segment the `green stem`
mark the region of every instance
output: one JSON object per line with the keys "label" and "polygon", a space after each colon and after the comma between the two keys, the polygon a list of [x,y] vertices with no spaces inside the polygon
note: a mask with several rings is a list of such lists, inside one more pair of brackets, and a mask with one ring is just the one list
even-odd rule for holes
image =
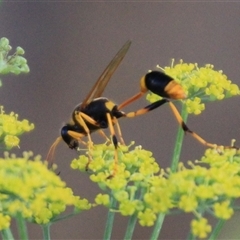
{"label": "green stem", "polygon": [[117,202],[116,201],[113,196],[111,196],[110,203],[110,207],[108,212],[107,219],[106,223],[105,230],[103,238],[105,240],[110,240],[111,238],[112,231],[114,218],[115,214],[115,212],[110,210],[113,209],[114,209],[116,205]]}
{"label": "green stem", "polygon": [[13,236],[10,228],[5,229],[1,230],[1,235],[3,240],[14,240],[14,237]]}
{"label": "green stem", "polygon": [[[171,165],[171,168],[172,172],[175,172],[177,169],[179,161],[182,148],[182,145],[184,136],[184,132],[182,128],[182,126],[179,126],[177,133],[177,135],[174,149],[173,154]],[[181,116],[184,122],[186,123],[188,115],[185,104],[182,104]]]}
{"label": "green stem", "polygon": [[55,218],[51,220],[51,223],[56,223],[54,222],[62,221],[62,220],[70,218],[80,213],[78,212],[74,212],[72,213],[58,217],[59,218]]}
{"label": "green stem", "polygon": [[135,227],[137,220],[137,214],[133,214],[129,219],[126,232],[125,235],[124,240],[128,240],[132,239],[132,237]]}
{"label": "green stem", "polygon": [[225,224],[226,220],[221,219],[219,220],[218,221],[209,238],[209,240],[215,240],[218,236],[220,232],[221,231],[224,224]]}
{"label": "green stem", "polygon": [[49,224],[45,224],[41,225],[43,233],[43,239],[46,240],[50,240],[51,239],[50,236],[50,229],[51,223],[47,223]]}
{"label": "green stem", "polygon": [[16,217],[16,221],[18,229],[18,231],[20,239],[27,240],[28,240],[28,236],[26,224],[25,220],[20,212],[18,212]]}
{"label": "green stem", "polygon": [[192,233],[191,231],[190,231],[187,237],[187,240],[195,240],[196,238]]}
{"label": "green stem", "polygon": [[[134,214],[130,216],[132,217],[129,218],[127,228],[125,234],[124,240],[131,240],[132,238],[133,233],[135,229],[135,227],[137,220],[137,213]],[[147,189],[142,187],[139,195],[137,194],[137,190],[136,186],[130,186],[128,187],[130,198],[130,200],[139,199],[137,200],[142,200],[145,193],[146,193]],[[140,186],[139,187],[140,189]]]}
{"label": "green stem", "polygon": [[[171,170],[172,172],[176,172],[178,165],[182,148],[182,145],[184,136],[184,132],[182,128],[182,126],[179,126],[177,133],[177,135],[174,149],[173,154],[171,165]],[[165,217],[165,214],[161,213],[160,213],[156,222],[150,239],[153,240],[158,239]],[[188,115],[185,104],[182,104],[181,115],[182,118],[185,123],[186,123]]]}
{"label": "green stem", "polygon": [[159,236],[160,232],[162,228],[162,227],[165,217],[166,214],[160,213],[158,216],[157,220],[155,224],[155,226],[152,233],[150,240],[157,240]]}

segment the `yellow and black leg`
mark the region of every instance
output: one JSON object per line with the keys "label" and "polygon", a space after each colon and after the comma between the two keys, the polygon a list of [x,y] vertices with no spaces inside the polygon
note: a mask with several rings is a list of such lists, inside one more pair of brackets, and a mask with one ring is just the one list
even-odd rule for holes
{"label": "yellow and black leg", "polygon": [[106,141],[106,142],[110,143],[111,141],[106,135],[101,128],[100,130],[99,128],[98,132]]}
{"label": "yellow and black leg", "polygon": [[[54,157],[54,153],[57,145],[63,140],[66,142],[69,147],[69,148],[77,150],[79,149],[78,142],[80,142],[84,145],[87,145],[89,150],[89,163],[91,159],[91,155],[90,153],[93,146],[93,143],[90,135],[90,131],[86,123],[87,122],[98,127],[98,125],[96,121],[84,113],[79,111],[75,111],[75,113],[74,118],[83,129],[83,131],[78,132],[74,127],[74,125],[66,125],[62,128],[61,133],[62,136],[57,138],[50,148],[47,157],[48,164],[51,168],[53,163]],[[99,129],[99,133],[108,141],[110,141],[108,138],[101,129]],[[86,136],[88,137],[88,143],[85,142],[81,139]]]}
{"label": "yellow and black leg", "polygon": [[[159,107],[165,103],[168,102],[173,113],[184,132],[190,134],[198,141],[202,144],[208,147],[214,148],[218,147],[216,144],[210,143],[205,140],[196,133],[189,129],[185,122],[183,120],[177,109],[173,103],[167,99],[185,99],[186,95],[183,88],[173,78],[169,76],[164,73],[156,71],[151,71],[141,78],[140,85],[140,92],[128,99],[118,106],[119,110],[133,102],[141,97],[149,90],[154,93],[158,95],[163,97],[164,99],[160,100],[134,112],[130,112],[124,115],[127,117],[133,117],[144,114],[154,109]],[[235,148],[237,147],[223,146],[225,148]]]}
{"label": "yellow and black leg", "polygon": [[[82,126],[87,136],[89,141],[87,145],[88,145],[88,149],[89,151],[88,156],[89,160],[86,166],[86,170],[88,170],[88,167],[91,161],[92,161],[92,157],[91,152],[93,147],[93,143],[91,138],[90,131],[85,121],[86,121],[92,124],[97,126],[97,125],[96,121],[87,115],[85,113],[76,111],[75,114],[75,118],[78,123]],[[82,141],[81,138],[86,135],[73,131],[68,131],[68,134],[75,139],[79,141]]]}
{"label": "yellow and black leg", "polygon": [[[82,144],[87,146],[88,144],[84,141],[81,139],[86,135],[81,133],[80,133],[70,130],[68,130],[67,133],[70,137],[78,141],[79,142],[83,143]],[[69,146],[70,148],[78,150],[77,148],[73,146],[74,147]]]}
{"label": "yellow and black leg", "polygon": [[93,145],[93,143],[90,135],[90,131],[88,127],[87,126],[85,121],[86,121],[94,125],[97,125],[96,121],[84,113],[82,112],[76,111],[75,114],[75,118],[78,123],[82,126],[88,138],[89,142],[89,147],[90,149]]}
{"label": "yellow and black leg", "polygon": [[167,99],[163,99],[158,101],[157,101],[143,108],[133,112],[126,113],[125,116],[128,117],[135,117],[141,115],[142,115],[157,108],[166,103],[169,103],[169,105],[177,121],[182,128],[185,133],[188,133],[192,135],[197,141],[206,146],[212,148],[217,148],[221,147],[226,148],[238,148],[234,146],[219,146],[216,144],[208,142],[200,136],[195,132],[189,129],[189,128],[183,120],[179,112],[173,103]]}
{"label": "yellow and black leg", "polygon": [[136,111],[130,112],[125,114],[126,117],[134,117],[148,113],[148,112],[153,110],[168,102],[168,100],[166,99],[163,99],[159,100],[149,105],[147,105],[147,106]]}
{"label": "yellow and black leg", "polygon": [[[213,148],[219,148],[220,146],[217,145],[217,144],[207,142],[207,141],[198,135],[198,134],[191,130],[189,128],[183,120],[179,112],[175,106],[172,102],[168,101],[169,103],[169,105],[177,121],[182,128],[185,133],[189,133],[190,134],[198,141],[202,144],[208,147]],[[222,146],[221,147],[226,148],[234,148],[236,147],[226,146]]]}
{"label": "yellow and black leg", "polygon": [[118,118],[114,118],[112,121],[115,126],[116,126],[119,138],[120,138],[120,143],[123,145],[125,145],[124,138],[123,140],[121,129],[117,119]]}
{"label": "yellow and black leg", "polygon": [[106,116],[107,116],[108,126],[109,127],[111,136],[115,151],[114,158],[114,165],[113,172],[108,178],[114,177],[117,172],[118,162],[118,152],[117,150],[118,146],[118,142],[115,132],[113,124],[113,120],[115,124],[117,123],[117,119],[116,118],[112,119],[110,113],[107,113]]}

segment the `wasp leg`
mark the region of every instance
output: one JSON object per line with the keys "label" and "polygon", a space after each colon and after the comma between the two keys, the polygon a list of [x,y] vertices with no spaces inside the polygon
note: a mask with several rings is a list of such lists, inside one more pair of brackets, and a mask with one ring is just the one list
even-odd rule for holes
{"label": "wasp leg", "polygon": [[[86,135],[81,133],[80,133],[70,130],[67,131],[67,132],[69,136],[70,136],[80,142],[84,145],[87,145],[87,143],[82,140],[82,136],[83,137]],[[77,148],[76,149],[77,151]]]}
{"label": "wasp leg", "polygon": [[[96,121],[84,113],[79,111],[76,111],[75,114],[76,121],[82,126],[88,138],[89,141],[88,146],[89,154],[88,152],[89,160],[86,166],[86,170],[88,170],[88,167],[90,163],[92,160],[91,151],[93,147],[93,143],[90,135],[90,131],[85,122],[86,121],[92,124],[97,125]],[[73,131],[70,132],[69,130],[69,134],[74,138],[81,141],[81,139],[82,135],[86,135],[85,134],[81,134]],[[75,136],[77,137],[74,137]]]}
{"label": "wasp leg", "polygon": [[85,113],[76,111],[76,114],[80,114],[81,117],[88,122],[94,125],[98,126],[98,123],[92,118],[86,114]]}
{"label": "wasp leg", "polygon": [[[169,105],[177,121],[182,128],[185,133],[188,133],[192,135],[197,141],[206,146],[212,148],[217,148],[221,147],[216,144],[208,142],[196,133],[193,131],[189,129],[189,128],[183,120],[179,112],[173,103],[167,99],[163,99],[158,101],[157,101],[149,105],[144,108],[138,110],[134,112],[130,112],[125,115],[127,117],[133,117],[141,115],[146,113],[157,108],[166,103],[169,103]],[[226,149],[233,148],[238,148],[235,146],[220,146]]]}
{"label": "wasp leg", "polygon": [[[95,120],[84,113],[83,112],[79,112],[82,118],[88,122],[94,125],[98,126],[97,122]],[[102,130],[103,129],[99,129],[98,131],[101,136],[106,139],[107,142],[110,142],[110,140]],[[84,130],[86,131],[85,128]]]}
{"label": "wasp leg", "polygon": [[[83,134],[73,131],[70,130],[67,132],[69,136],[70,136],[78,141],[79,141],[85,145],[86,145],[88,144],[81,139],[81,138],[85,136],[85,134]],[[88,168],[88,167],[90,163],[92,160],[91,154],[90,151],[91,151],[89,145],[88,148],[89,151],[88,156],[88,162],[85,168],[87,172]],[[76,150],[78,150],[77,148]]]}
{"label": "wasp leg", "polygon": [[119,138],[120,138],[120,141],[122,145],[125,145],[124,138],[123,140],[121,129],[117,119],[115,118],[114,117],[113,123],[116,125]]}
{"label": "wasp leg", "polygon": [[142,97],[146,92],[147,91],[142,90],[142,91],[130,98],[125,101],[119,105],[118,106],[118,110],[122,109],[123,108],[133,102]]}
{"label": "wasp leg", "polygon": [[107,143],[110,143],[111,141],[106,135],[103,131],[104,130],[99,129],[98,132],[102,137],[106,139]]}
{"label": "wasp leg", "polygon": [[[108,124],[109,127],[112,140],[115,150],[114,162],[114,166],[113,173],[107,178],[109,179],[113,177],[116,173],[117,172],[118,160],[118,154],[117,150],[118,146],[118,142],[114,129],[113,125],[113,121],[109,113],[107,113],[106,116],[107,116]],[[114,119],[115,124],[117,121],[117,119]]]}
{"label": "wasp leg", "polygon": [[77,121],[84,129],[84,132],[85,130],[87,136],[88,136],[90,148],[91,147],[93,146],[93,143],[90,135],[90,131],[86,124],[84,120],[85,120],[91,123],[91,124],[95,124],[96,126],[96,121],[82,112],[76,111],[75,113],[75,117]]}
{"label": "wasp leg", "polygon": [[126,113],[125,116],[128,117],[134,117],[148,113],[148,112],[153,110],[159,107],[169,101],[166,99],[162,99],[160,100],[159,100],[145,107],[133,112]]}
{"label": "wasp leg", "polygon": [[[169,105],[177,121],[182,128],[185,133],[189,133],[190,134],[198,141],[202,144],[208,147],[213,148],[217,148],[220,147],[216,144],[210,143],[205,140],[196,133],[189,129],[185,122],[183,120],[179,112],[173,103],[169,101]],[[234,147],[227,146],[223,146],[223,148],[232,148]]]}

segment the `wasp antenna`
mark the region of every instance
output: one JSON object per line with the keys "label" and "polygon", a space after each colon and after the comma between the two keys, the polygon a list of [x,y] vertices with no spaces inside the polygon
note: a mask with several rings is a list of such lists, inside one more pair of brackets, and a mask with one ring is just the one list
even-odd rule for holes
{"label": "wasp antenna", "polygon": [[48,154],[47,155],[47,159],[46,157],[49,167],[50,168],[51,168],[53,164],[53,158],[56,146],[61,142],[62,138],[63,137],[58,137],[52,145],[49,150]]}

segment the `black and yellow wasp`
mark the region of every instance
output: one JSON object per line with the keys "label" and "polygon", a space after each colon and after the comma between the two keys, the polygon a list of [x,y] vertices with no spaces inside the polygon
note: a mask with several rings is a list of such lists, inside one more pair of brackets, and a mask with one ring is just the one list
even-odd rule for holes
{"label": "black and yellow wasp", "polygon": [[[83,137],[87,136],[90,146],[92,142],[91,137],[91,133],[97,131],[102,135],[107,138],[102,129],[108,128],[110,129],[111,139],[115,148],[115,169],[117,165],[117,153],[118,141],[115,133],[114,126],[116,126],[121,143],[124,143],[118,121],[119,118],[126,117],[135,117],[146,113],[168,102],[178,122],[184,131],[190,133],[195,138],[203,144],[210,147],[217,146],[207,142],[194,132],[189,129],[182,119],[178,111],[173,103],[168,100],[171,99],[185,99],[186,95],[182,87],[171,77],[162,72],[156,71],[149,72],[140,79],[140,92],[125,101],[121,104],[117,105],[108,99],[101,96],[111,77],[125,56],[131,44],[131,41],[127,41],[114,57],[98,79],[85,99],[73,110],[71,121],[61,128],[61,137],[58,137],[51,147],[47,157],[48,161],[52,164],[53,154],[55,148],[60,141],[64,140],[70,149],[79,149],[79,143],[87,144],[82,139]],[[148,90],[158,95],[163,97],[163,99],[157,101],[145,107],[133,112],[125,113],[121,109],[143,96]]]}

